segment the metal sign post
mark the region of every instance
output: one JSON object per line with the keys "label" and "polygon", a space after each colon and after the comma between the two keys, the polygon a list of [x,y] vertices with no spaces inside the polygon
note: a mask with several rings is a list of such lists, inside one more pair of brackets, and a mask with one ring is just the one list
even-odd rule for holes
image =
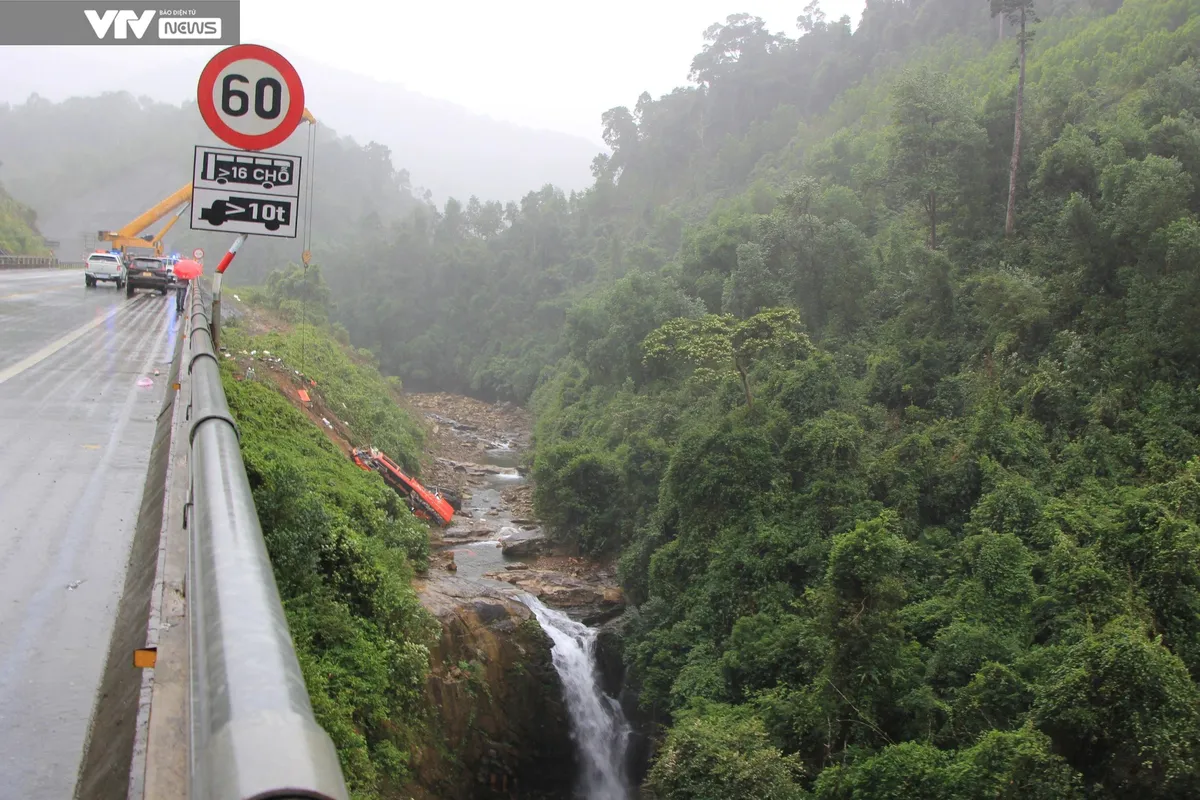
{"label": "metal sign post", "polygon": [[218,265],[214,279],[213,290],[212,315],[212,338],[214,346],[219,348],[219,331],[221,300],[220,290],[222,278],[224,273],[240,248],[247,238],[247,234],[243,233],[238,236]]}

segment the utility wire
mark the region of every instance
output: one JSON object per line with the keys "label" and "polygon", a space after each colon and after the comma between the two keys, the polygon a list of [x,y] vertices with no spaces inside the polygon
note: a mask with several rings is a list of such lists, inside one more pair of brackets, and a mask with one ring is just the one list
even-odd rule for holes
{"label": "utility wire", "polygon": [[313,201],[315,180],[316,124],[315,120],[308,128],[306,155],[309,164],[307,172],[308,178],[304,193],[303,231],[301,239],[302,253],[304,295],[302,299],[303,326],[301,330],[301,373],[307,377],[306,346],[306,335],[305,328],[308,324],[309,306],[307,273],[311,256]]}

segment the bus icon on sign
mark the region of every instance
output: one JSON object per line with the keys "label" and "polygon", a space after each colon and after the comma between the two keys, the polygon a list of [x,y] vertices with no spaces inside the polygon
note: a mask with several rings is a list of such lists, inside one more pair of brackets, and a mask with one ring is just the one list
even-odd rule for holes
{"label": "bus icon on sign", "polygon": [[205,180],[213,181],[220,185],[258,186],[268,190],[277,187],[293,186],[293,163],[289,160],[247,155],[225,154],[210,151],[204,154],[204,160],[201,177]]}

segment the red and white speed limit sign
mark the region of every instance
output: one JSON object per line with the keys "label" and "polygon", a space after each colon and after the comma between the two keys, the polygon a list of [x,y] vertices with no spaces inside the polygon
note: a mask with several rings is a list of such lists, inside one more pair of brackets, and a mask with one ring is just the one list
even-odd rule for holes
{"label": "red and white speed limit sign", "polygon": [[203,249],[197,248],[192,252],[193,259],[199,261],[203,259],[204,255]]}
{"label": "red and white speed limit sign", "polygon": [[259,45],[243,44],[233,46],[221,51],[208,62],[200,77],[197,96],[200,112],[209,129],[221,140],[237,148],[247,150],[265,150],[284,142],[298,127],[304,113],[304,90],[297,72],[287,59],[273,50]]}

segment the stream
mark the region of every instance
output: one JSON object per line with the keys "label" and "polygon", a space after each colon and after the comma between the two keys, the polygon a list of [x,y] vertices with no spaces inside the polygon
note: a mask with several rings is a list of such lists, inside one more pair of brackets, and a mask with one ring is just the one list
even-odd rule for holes
{"label": "stream", "polygon": [[630,792],[625,765],[631,729],[618,702],[601,691],[597,675],[595,651],[597,631],[571,619],[564,613],[547,607],[532,595],[524,594],[520,599],[533,613],[553,642],[552,657],[554,666],[563,684],[564,695],[571,721],[572,733],[580,759],[579,796],[582,800],[629,800]]}
{"label": "stream", "polygon": [[447,542],[442,548],[453,553],[458,577],[499,587],[516,597],[531,610],[552,643],[552,663],[561,681],[580,769],[576,797],[580,800],[631,800],[634,795],[625,769],[632,730],[618,701],[602,692],[597,666],[596,649],[598,630],[572,619],[566,613],[549,607],[527,592],[514,593],[511,585],[486,577],[487,573],[505,570],[505,566],[524,561],[503,555],[498,537],[499,529],[514,530],[512,515],[501,500],[502,489],[525,483],[526,478],[517,471],[521,451],[511,446],[494,444],[481,454],[483,462],[503,470],[487,476],[471,487],[463,502],[463,513],[452,528],[469,529],[485,523],[494,533],[484,540]]}

